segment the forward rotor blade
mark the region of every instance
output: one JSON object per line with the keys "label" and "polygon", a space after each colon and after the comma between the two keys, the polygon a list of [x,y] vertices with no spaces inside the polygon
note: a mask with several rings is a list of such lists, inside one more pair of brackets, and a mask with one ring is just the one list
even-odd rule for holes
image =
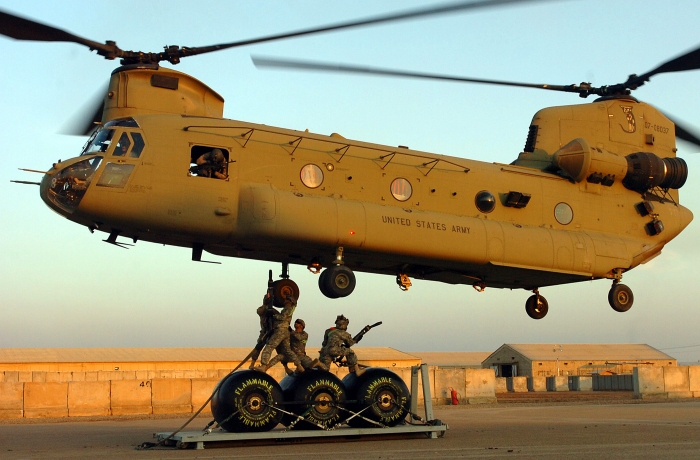
{"label": "forward rotor blade", "polygon": [[79,37],[66,31],[31,20],[26,19],[1,11],[0,12],[0,34],[19,40],[24,40],[54,42],[71,42],[80,44],[96,50],[111,51],[106,45]]}
{"label": "forward rotor blade", "polygon": [[493,8],[508,5],[541,2],[551,0],[480,0],[476,1],[460,2],[412,10],[369,18],[296,31],[222,44],[202,47],[183,47],[181,51],[181,57],[194,55],[236,47],[296,37],[364,26],[416,18],[462,11]]}
{"label": "forward rotor blade", "polygon": [[580,93],[582,89],[575,85],[565,85],[534,84],[499,80],[483,79],[426,73],[411,72],[371,67],[324,63],[308,61],[267,58],[252,56],[254,65],[261,68],[268,67],[328,72],[363,74],[385,76],[461,82],[532,88]]}
{"label": "forward rotor blade", "polygon": [[60,130],[61,134],[80,136],[85,136],[91,133],[95,128],[97,123],[101,122],[104,105],[104,100],[108,90],[108,83],[101,86],[99,91],[92,96],[77,112],[73,114]]}

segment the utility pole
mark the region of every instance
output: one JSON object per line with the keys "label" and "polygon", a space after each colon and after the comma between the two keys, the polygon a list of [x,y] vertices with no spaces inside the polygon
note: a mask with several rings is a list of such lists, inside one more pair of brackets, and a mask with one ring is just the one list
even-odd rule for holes
{"label": "utility pole", "polygon": [[[559,376],[559,367],[558,363],[559,359],[559,354],[557,354],[557,352],[558,351],[561,353],[563,350],[563,348],[561,344],[560,345],[556,345],[553,351],[555,353],[556,359],[556,376]],[[557,346],[560,348],[557,350]]]}

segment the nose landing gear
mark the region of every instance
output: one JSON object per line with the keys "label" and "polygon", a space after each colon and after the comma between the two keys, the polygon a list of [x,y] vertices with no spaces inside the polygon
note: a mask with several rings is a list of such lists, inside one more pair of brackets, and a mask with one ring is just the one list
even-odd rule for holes
{"label": "nose landing gear", "polygon": [[629,310],[633,304],[634,298],[633,294],[630,288],[616,280],[615,279],[608,295],[608,300],[611,307],[618,312],[625,312]]}
{"label": "nose landing gear", "polygon": [[620,283],[622,277],[623,269],[618,268],[613,270],[614,277],[611,288],[608,295],[608,300],[611,307],[618,312],[627,312],[632,306],[634,299],[633,293],[629,287]]}

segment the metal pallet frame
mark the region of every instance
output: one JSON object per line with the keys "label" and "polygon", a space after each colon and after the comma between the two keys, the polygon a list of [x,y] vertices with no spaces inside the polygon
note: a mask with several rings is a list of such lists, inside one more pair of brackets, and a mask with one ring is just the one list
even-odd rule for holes
{"label": "metal pallet frame", "polygon": [[[427,363],[411,367],[411,396],[418,394],[418,376],[420,372],[423,392],[426,424],[418,425],[408,425],[380,428],[352,428],[348,427],[326,430],[298,430],[288,431],[281,429],[275,429],[267,432],[245,433],[233,433],[222,431],[207,433],[203,431],[177,433],[168,441],[178,447],[184,447],[195,445],[197,449],[204,449],[204,443],[247,441],[251,442],[268,440],[273,442],[338,437],[352,437],[354,441],[357,437],[388,436],[398,437],[407,436],[423,433],[429,438],[434,439],[442,436],[448,429],[447,425],[433,419],[433,411]],[[418,405],[417,398],[411,397],[410,414],[416,414]],[[173,433],[170,432],[154,433],[153,437],[158,441],[165,439]]]}

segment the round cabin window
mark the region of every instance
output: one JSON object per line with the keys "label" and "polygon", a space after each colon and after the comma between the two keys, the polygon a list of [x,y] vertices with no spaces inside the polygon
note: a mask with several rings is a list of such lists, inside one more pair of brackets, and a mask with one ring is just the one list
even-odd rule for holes
{"label": "round cabin window", "polygon": [[412,187],[409,181],[403,178],[397,178],[392,182],[391,187],[391,193],[394,198],[402,202],[407,201],[411,197],[412,193]]}
{"label": "round cabin window", "polygon": [[322,184],[324,177],[323,173],[320,167],[314,164],[307,164],[301,169],[300,176],[302,183],[306,186],[310,188],[317,188]]}
{"label": "round cabin window", "polygon": [[573,219],[573,211],[571,207],[567,203],[561,202],[556,205],[554,211],[555,218],[557,222],[563,225],[569,224]]}
{"label": "round cabin window", "polygon": [[489,213],[493,211],[495,207],[496,203],[496,199],[490,192],[486,191],[482,191],[476,194],[475,203],[478,210],[483,213]]}

